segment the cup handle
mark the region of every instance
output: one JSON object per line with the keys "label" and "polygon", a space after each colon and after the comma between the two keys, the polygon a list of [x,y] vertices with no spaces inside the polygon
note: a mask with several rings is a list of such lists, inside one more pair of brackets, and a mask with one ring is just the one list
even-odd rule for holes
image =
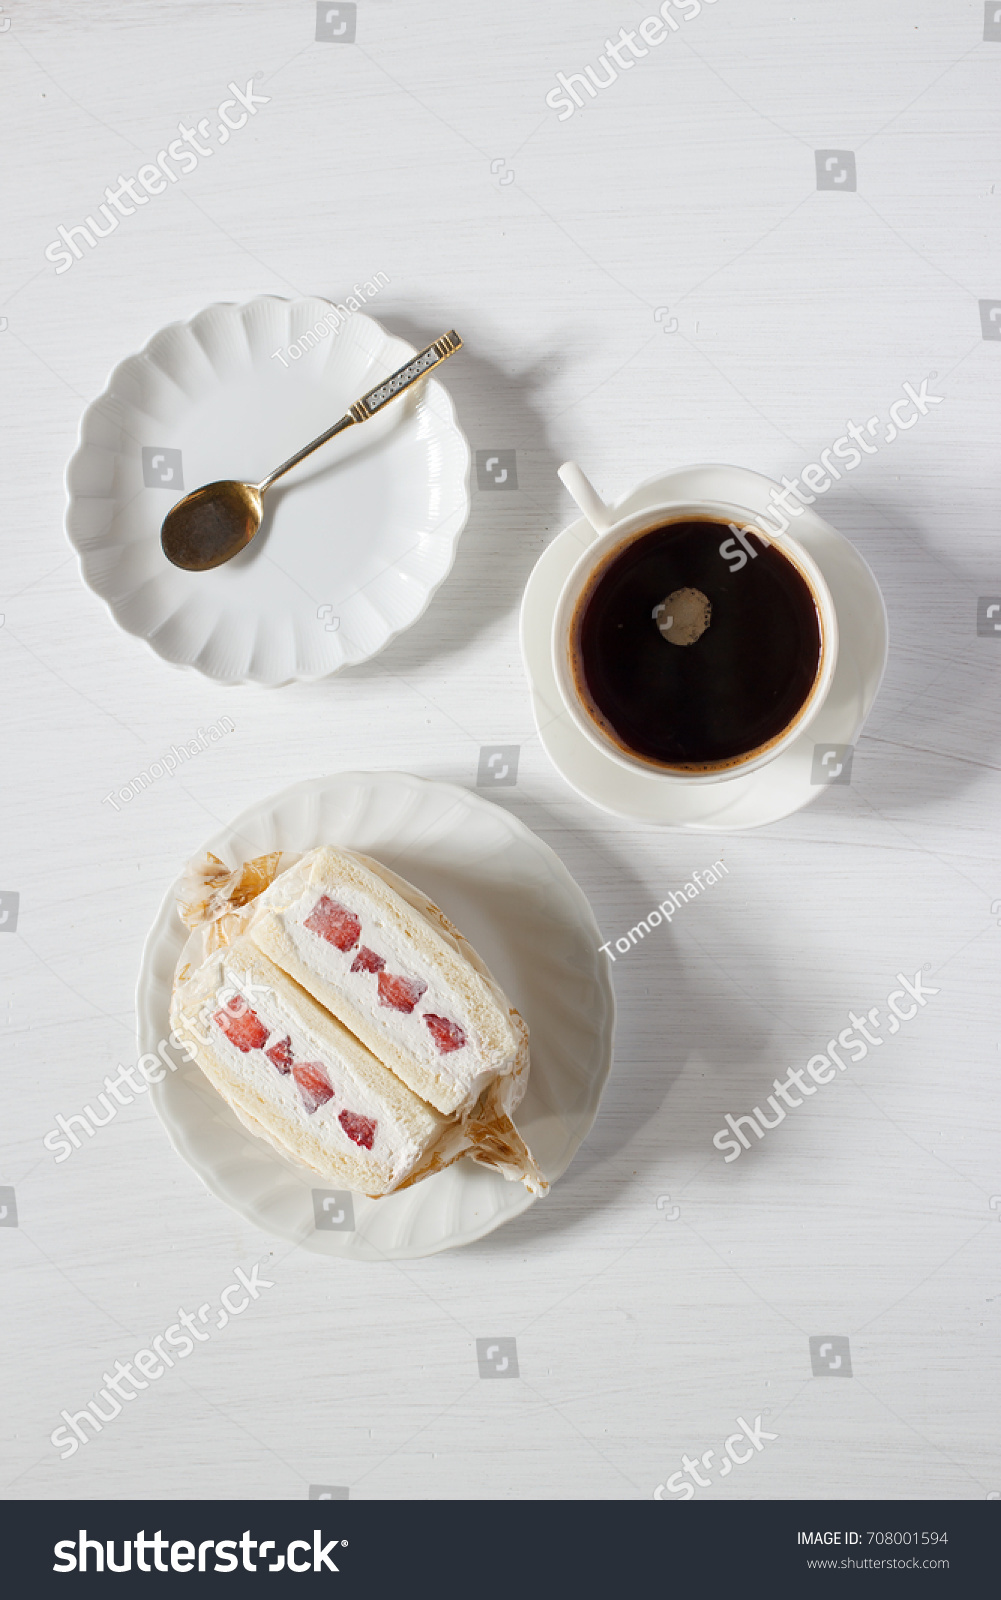
{"label": "cup handle", "polygon": [[616,520],[610,508],[604,503],[583,471],[574,462],[566,462],[558,470],[559,477],[585,518],[600,536],[613,527]]}

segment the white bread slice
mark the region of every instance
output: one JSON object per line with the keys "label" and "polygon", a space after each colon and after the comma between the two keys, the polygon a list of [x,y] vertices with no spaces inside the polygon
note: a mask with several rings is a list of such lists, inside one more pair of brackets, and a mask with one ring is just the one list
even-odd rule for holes
{"label": "white bread slice", "polygon": [[461,956],[474,967],[490,988],[499,1004],[506,1008],[519,1042],[513,1073],[494,1078],[475,1105],[463,1115],[463,1125],[472,1145],[470,1153],[474,1159],[501,1172],[510,1181],[521,1181],[531,1193],[541,1195],[548,1192],[548,1184],[512,1120],[511,1114],[524,1097],[529,1073],[529,1036],[526,1024],[499,987],[482,958],[461,932],[422,891],[373,858],[358,852],[347,852],[366,865],[409,904],[436,927]]}
{"label": "white bread slice", "polygon": [[[491,1088],[494,1107],[509,1115],[522,1095],[528,1062],[528,1031],[472,947],[421,892],[379,864],[356,853],[324,846],[307,853],[254,901],[247,931],[258,947],[358,1037],[376,1057],[418,1095],[441,1112],[469,1116]],[[504,1080],[504,1094],[497,1096],[497,1080]]]}
{"label": "white bread slice", "polygon": [[340,1186],[373,1196],[386,1194],[448,1164],[469,1148],[470,1141],[456,1126],[417,1098],[359,1042],[243,935],[215,951],[197,968],[182,961],[172,1000],[171,1020],[177,1036],[193,1045],[199,1067],[248,1128],[281,1152]]}

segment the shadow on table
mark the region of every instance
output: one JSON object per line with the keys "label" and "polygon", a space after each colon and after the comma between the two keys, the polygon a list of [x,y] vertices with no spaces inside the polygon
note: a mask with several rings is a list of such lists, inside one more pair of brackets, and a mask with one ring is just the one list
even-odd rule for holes
{"label": "shadow on table", "polygon": [[[672,1121],[664,1112],[664,1100],[687,1068],[700,1072],[717,1097],[719,1080],[745,1081],[760,1062],[771,1063],[775,1028],[759,995],[777,990],[767,980],[768,952],[755,945],[755,993],[743,993],[733,978],[733,906],[708,896],[698,905],[698,955],[686,960],[682,942],[671,928],[658,928],[615,962],[611,972],[617,1007],[614,1059],[594,1124],[566,1172],[546,1198],[469,1249],[489,1253],[523,1250],[529,1241],[586,1225],[596,1212],[623,1204],[642,1205],[636,1186],[650,1183],[650,1220],[656,1220],[656,1194],[672,1161],[701,1154],[722,1164],[710,1141],[716,1125],[696,1108]],[[541,805],[521,799],[511,809],[558,852],[587,895],[605,938],[625,934],[623,904],[632,908],[634,922],[651,909],[651,889],[634,876],[622,845],[598,831],[581,840]],[[691,858],[692,837],[665,833],[665,880],[677,884]],[[665,1039],[651,1032],[654,1015],[664,1016],[645,1003],[650,994],[670,994],[671,1033]],[[718,853],[707,835],[697,847],[708,863]],[[728,965],[715,964],[713,947],[725,947]]]}
{"label": "shadow on table", "polygon": [[[959,482],[945,523],[922,528],[919,513],[877,493],[863,499],[850,492],[833,490],[816,509],[856,545],[871,566],[884,595],[889,618],[890,652],[885,676],[861,741],[852,780],[859,795],[880,812],[908,812],[948,803],[980,778],[983,771],[1001,768],[1001,632],[978,635],[978,600],[1001,604],[1001,568],[987,538],[981,537],[979,554],[967,531],[984,527],[983,505],[964,498]],[[966,566],[942,551],[940,542],[953,531]]]}
{"label": "shadow on table", "polygon": [[[440,378],[452,397],[471,450],[471,512],[458,544],[455,563],[443,589],[418,621],[373,660],[350,669],[352,676],[377,677],[400,670],[414,670],[427,662],[460,652],[492,623],[519,607],[527,579],[551,531],[573,519],[574,512],[556,475],[562,459],[549,443],[543,406],[538,397],[544,383],[549,381],[555,353],[542,352],[531,365],[512,375],[475,351],[474,328],[459,329],[470,341],[445,367]],[[386,313],[391,331],[421,348],[444,330],[439,313],[415,318]],[[496,463],[488,477],[499,480],[496,488],[478,488],[477,451],[490,451]],[[514,451],[514,463],[500,453]]]}

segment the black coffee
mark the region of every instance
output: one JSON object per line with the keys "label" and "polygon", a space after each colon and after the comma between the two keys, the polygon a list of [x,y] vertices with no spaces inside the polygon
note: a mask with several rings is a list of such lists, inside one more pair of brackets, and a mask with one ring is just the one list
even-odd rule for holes
{"label": "black coffee", "polygon": [[580,597],[571,628],[571,662],[579,696],[600,728],[625,751],[665,766],[706,768],[733,763],[777,739],[796,716],[814,686],[820,668],[822,636],[817,606],[809,585],[790,559],[749,532],[739,543],[731,526],[707,520],[690,520],[652,529],[605,559]]}

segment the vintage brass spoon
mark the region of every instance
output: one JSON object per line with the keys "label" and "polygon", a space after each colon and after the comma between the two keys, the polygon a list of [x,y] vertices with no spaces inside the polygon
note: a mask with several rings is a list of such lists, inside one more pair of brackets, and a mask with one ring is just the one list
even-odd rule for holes
{"label": "vintage brass spoon", "polygon": [[249,544],[259,530],[263,516],[262,497],[271,485],[328,441],[352,425],[368,419],[462,347],[462,340],[453,329],[422,351],[351,406],[348,412],[336,423],[255,485],[228,479],[210,483],[184,496],[168,513],[161,527],[161,543],[165,555],[174,565],[190,571],[210,570],[233,558]]}

